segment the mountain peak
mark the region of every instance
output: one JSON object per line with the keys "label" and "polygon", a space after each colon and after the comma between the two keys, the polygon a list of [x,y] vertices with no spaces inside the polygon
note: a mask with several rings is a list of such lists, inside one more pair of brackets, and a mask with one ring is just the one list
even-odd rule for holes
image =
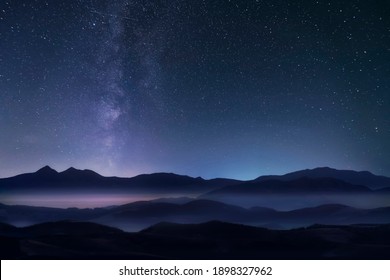
{"label": "mountain peak", "polygon": [[67,169],[66,170],[61,172],[62,175],[75,176],[85,176],[102,177],[101,175],[91,170],[87,169],[82,170],[74,168],[75,167],[71,167]]}
{"label": "mountain peak", "polygon": [[319,167],[311,169],[305,169],[309,171],[310,170],[320,170],[324,171],[337,170],[337,169],[326,166],[322,167]]}
{"label": "mountain peak", "polygon": [[73,167],[71,167],[69,168],[62,172],[62,173],[66,172],[66,173],[79,171],[81,171]]}
{"label": "mountain peak", "polygon": [[47,165],[43,167],[36,172],[37,174],[48,175],[57,174],[58,172],[50,167],[50,166]]}
{"label": "mountain peak", "polygon": [[329,167],[316,167],[318,168],[300,170],[282,175],[278,175],[262,176],[255,179],[254,181],[263,181],[271,179],[275,179],[284,181],[288,181],[293,180],[304,177],[313,178],[331,178],[336,179],[355,185],[362,185],[367,186],[374,190],[375,189],[385,188],[390,186],[390,178],[383,176],[378,176],[368,171],[341,170]]}

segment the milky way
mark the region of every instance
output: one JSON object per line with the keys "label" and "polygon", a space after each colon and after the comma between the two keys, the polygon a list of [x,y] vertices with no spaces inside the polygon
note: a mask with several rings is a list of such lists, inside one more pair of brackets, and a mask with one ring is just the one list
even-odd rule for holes
{"label": "milky way", "polygon": [[161,171],[206,177],[226,177],[248,179],[264,174],[279,174],[303,168],[326,166],[344,169],[368,170],[378,174],[390,175],[390,17],[389,1],[299,1],[219,0],[201,1],[91,0],[37,1],[3,1],[0,5],[0,178],[36,170],[46,164],[62,171],[70,166],[92,169],[104,175],[128,176]]}

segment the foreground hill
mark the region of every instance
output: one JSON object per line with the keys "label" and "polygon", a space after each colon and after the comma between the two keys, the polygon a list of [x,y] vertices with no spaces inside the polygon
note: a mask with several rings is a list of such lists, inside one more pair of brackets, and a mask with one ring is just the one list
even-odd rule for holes
{"label": "foreground hill", "polygon": [[15,228],[0,224],[0,228],[6,228],[7,233],[0,232],[0,245],[2,249],[0,253],[2,259],[390,259],[390,225],[324,226],[319,225],[311,227],[285,231],[273,230],[219,222],[215,221],[201,224],[190,224],[184,225],[168,223],[160,223],[138,233],[127,233],[107,227],[97,225],[90,223],[63,222],[51,223],[24,228]]}

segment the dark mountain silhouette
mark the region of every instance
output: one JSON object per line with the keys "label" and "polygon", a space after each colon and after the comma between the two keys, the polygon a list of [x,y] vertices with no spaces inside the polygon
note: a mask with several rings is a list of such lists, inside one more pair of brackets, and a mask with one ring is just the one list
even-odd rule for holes
{"label": "dark mountain silhouette", "polygon": [[[18,175],[13,177],[0,179],[0,191],[3,197],[22,194],[76,194],[80,193],[87,194],[91,193],[108,194],[140,194],[162,196],[199,195],[207,193],[205,198],[226,193],[260,193],[264,194],[293,193],[318,193],[322,192],[335,193],[369,192],[369,188],[390,187],[390,178],[374,175],[368,172],[361,172],[338,170],[327,168],[320,168],[299,171],[280,176],[263,176],[251,181],[241,181],[221,178],[208,180],[169,173],[160,173],[139,175],[131,178],[105,177],[91,170],[81,170],[70,168],[62,172],[58,172],[46,165],[36,172]],[[386,188],[377,192],[388,193]]]}
{"label": "dark mountain silhouette", "polygon": [[169,173],[160,173],[140,175],[131,178],[105,177],[91,170],[79,170],[72,167],[62,172],[58,172],[52,169],[48,165],[33,173],[22,174],[13,177],[0,179],[0,190],[4,195],[26,193],[48,192],[53,193],[89,193],[92,191],[97,191],[101,193],[142,193],[146,194],[150,193],[157,194],[198,194],[228,185],[235,184],[242,181],[227,179],[219,179],[205,180],[199,177],[197,178]]}
{"label": "dark mountain silhouette", "polygon": [[17,227],[11,225],[6,223],[0,223],[0,235],[7,235],[9,233],[13,234],[12,233],[17,230]]}
{"label": "dark mountain silhouette", "polygon": [[70,208],[66,209],[58,208],[43,207],[23,206],[12,206],[0,204],[0,221],[18,226],[27,226],[35,224],[55,221],[64,220],[75,220],[84,221],[96,218],[107,213],[110,209],[102,208],[91,209],[85,208],[87,209]]}
{"label": "dark mountain silhouette", "polygon": [[[390,255],[390,242],[388,238],[390,231],[389,186],[386,177],[374,175],[368,172],[343,171],[326,168],[299,171],[281,176],[265,176],[247,182],[227,179],[217,179],[207,180],[168,173],[157,173],[130,178],[104,177],[91,170],[78,170],[72,167],[60,173],[46,166],[36,172],[0,179],[0,197],[7,202],[20,195],[76,194],[152,194],[159,199],[129,203],[124,205],[90,209],[69,208],[65,209],[42,207],[0,205],[0,256],[4,259],[45,259],[49,258],[84,259],[292,259],[388,259]],[[282,228],[286,230],[275,230],[270,228]]]}
{"label": "dark mountain silhouette", "polygon": [[[47,165],[40,169],[36,172],[35,173],[36,176],[52,177],[56,176],[58,173],[57,171],[53,169],[49,166],[48,167]],[[20,175],[15,177],[17,177],[17,178],[21,177]],[[34,176],[32,175],[31,175],[30,178]]]}
{"label": "dark mountain silhouette", "polygon": [[0,233],[0,244],[2,249],[0,255],[2,259],[33,259],[48,258],[59,259],[100,258],[104,259],[109,258],[116,258],[112,256],[122,256],[122,258],[138,258],[128,254],[122,254],[120,249],[115,246],[116,239],[120,239],[123,235],[122,231],[117,229],[97,224],[86,222],[62,221],[45,223],[23,228],[13,228],[4,234]]}
{"label": "dark mountain silhouette", "polygon": [[390,178],[388,177],[375,175],[367,171],[340,170],[334,169],[327,167],[322,167],[318,168],[312,169],[307,169],[290,173],[283,175],[277,176],[279,175],[261,176],[254,180],[258,182],[261,181],[276,180],[289,181],[304,177],[311,178],[332,178],[344,181],[351,184],[358,185],[363,185],[371,188],[372,189],[378,189],[386,187],[390,187]]}
{"label": "dark mountain silhouette", "polygon": [[254,213],[255,221],[260,222],[263,224],[271,223],[275,223],[282,225],[286,228],[292,228],[312,225],[317,223],[324,224],[342,225],[359,224],[385,224],[390,223],[390,207],[377,208],[373,209],[359,209],[343,205],[331,204],[329,205],[323,205],[315,207],[306,208],[289,211],[276,211],[264,213],[263,209],[260,213],[257,208],[251,208],[250,210]]}
{"label": "dark mountain silhouette", "polygon": [[155,202],[162,202],[167,203],[180,204],[184,204],[190,202],[194,200],[194,198],[184,197],[171,197],[173,198],[168,197],[166,198],[160,198],[152,200],[150,201]]}
{"label": "dark mountain silhouette", "polygon": [[26,228],[10,228],[7,235],[0,234],[0,244],[2,249],[0,255],[2,259],[390,259],[390,225],[328,226],[318,225],[307,228],[283,231],[266,229],[214,221],[201,224],[189,224],[185,225],[170,223],[160,223],[138,233],[127,233],[108,227],[87,223],[79,223],[63,221],[55,223],[48,223]]}
{"label": "dark mountain silhouette", "polygon": [[[60,198],[65,194],[76,195],[98,195],[102,197],[109,195],[117,196],[124,195],[128,197],[135,195],[160,198],[159,203],[179,204],[184,205],[192,199],[164,198],[169,197],[190,196],[208,200],[213,200],[246,208],[255,206],[259,206],[281,210],[290,210],[317,206],[325,204],[343,204],[352,206],[356,208],[375,208],[389,206],[389,188],[373,190],[366,186],[359,184],[352,184],[336,178],[322,177],[326,175],[343,176],[350,180],[354,175],[358,178],[376,178],[375,184],[387,177],[375,176],[368,172],[343,171],[326,168],[299,171],[281,176],[262,177],[252,181],[241,181],[226,179],[216,179],[208,180],[169,173],[158,173],[146,175],[141,175],[130,178],[104,177],[91,170],[81,170],[70,168],[62,172],[58,172],[46,166],[34,173],[23,174],[8,178],[0,179],[0,192],[2,201],[12,204],[12,199],[22,195],[32,195],[36,197],[40,195],[55,195]],[[58,210],[48,211],[43,210],[39,213],[33,214],[26,213],[26,221],[17,225],[29,225],[27,217],[32,219],[33,223],[39,222],[52,221],[49,217],[61,217],[65,219],[79,219],[79,211],[74,211],[74,215],[69,215],[70,211],[62,211]],[[86,211],[82,219],[100,219],[104,216],[98,211]],[[0,222],[15,221],[9,215],[0,213]],[[178,213],[172,215],[176,219],[171,221],[183,221]],[[172,212],[177,211],[174,205],[166,206]],[[158,222],[157,219],[145,223],[149,226],[151,222]],[[188,212],[183,212],[182,218],[188,216]],[[162,210],[158,217],[167,210]],[[196,222],[200,222],[198,214]],[[220,219],[221,215],[214,218]],[[232,216],[229,221],[234,221]],[[52,211],[58,213],[53,215]]]}
{"label": "dark mountain silhouette", "polygon": [[42,191],[61,192],[67,193],[73,191],[80,191],[81,187],[85,189],[98,188],[101,186],[107,185],[108,179],[90,170],[79,170],[72,168],[70,168],[62,172],[58,172],[52,169],[48,166],[46,166],[33,173],[29,173],[18,175],[13,177],[0,179],[0,189],[4,194],[13,193],[19,194],[20,193],[33,193]]}
{"label": "dark mountain silhouette", "polygon": [[347,206],[334,204],[288,211],[278,211],[273,209],[262,207],[245,208],[209,200],[194,200],[187,203],[181,204],[151,201],[141,201],[119,206],[91,209],[80,209],[74,208],[62,209],[42,207],[12,206],[1,205],[0,212],[3,216],[2,221],[17,226],[26,226],[48,222],[54,222],[62,220],[89,221],[121,229],[127,231],[138,231],[157,223],[165,221],[185,224],[206,222],[214,220],[273,228],[282,228],[286,229],[312,225],[317,223],[343,225],[361,223],[381,224],[390,223],[390,207],[370,209],[360,209]]}
{"label": "dark mountain silhouette", "polygon": [[22,228],[22,233],[26,235],[32,236],[55,235],[64,235],[62,236],[71,235],[89,235],[110,234],[114,234],[123,232],[119,229],[110,227],[94,223],[88,222],[75,221],[63,220],[65,221],[60,221],[44,223]]}
{"label": "dark mountain silhouette", "polygon": [[197,239],[200,235],[204,238],[210,238],[227,239],[239,236],[241,238],[253,238],[262,235],[263,238],[269,239],[273,233],[271,230],[239,224],[234,224],[215,220],[199,224],[179,224],[168,222],[163,222],[159,223],[141,231],[141,233],[160,235],[175,237],[181,237],[185,236],[189,238],[193,238]]}
{"label": "dark mountain silhouette", "polygon": [[[18,175],[13,177],[0,179],[0,191],[5,194],[8,192],[17,192],[46,190],[55,191],[79,191],[95,189],[104,190],[108,192],[116,191],[127,192],[142,192],[146,193],[153,192],[166,193],[166,194],[179,192],[184,193],[198,193],[210,191],[226,186],[252,184],[267,181],[290,181],[303,180],[299,183],[305,184],[304,180],[313,179],[320,179],[326,183],[330,183],[334,185],[336,181],[330,182],[331,179],[340,180],[355,186],[366,186],[373,189],[390,187],[390,178],[382,176],[378,176],[366,171],[358,172],[350,170],[338,170],[325,167],[323,168],[309,169],[286,174],[281,176],[262,176],[252,181],[245,182],[237,180],[219,178],[217,179],[205,180],[200,177],[196,178],[170,173],[159,173],[139,175],[131,178],[107,177],[102,176],[91,170],[79,170],[72,167],[62,172],[58,172],[48,166],[46,166],[33,173],[29,173]],[[343,187],[340,182],[337,188]]]}
{"label": "dark mountain silhouette", "polygon": [[198,223],[213,220],[217,220],[235,222],[244,222],[250,219],[248,210],[237,206],[229,205],[220,202],[205,200],[195,200],[184,204],[177,204],[158,202],[145,202],[133,203],[117,207],[105,215],[95,219],[93,221],[107,225],[114,226],[129,231],[136,231],[162,221],[166,221],[182,223]]}
{"label": "dark mountain silhouette", "polygon": [[306,194],[329,193],[368,193],[372,192],[371,189],[361,185],[353,185],[337,179],[329,178],[319,178],[314,179],[306,177],[299,178],[289,181],[275,180],[253,181],[226,187],[212,191],[204,195],[204,197],[216,195],[235,194],[245,194],[249,195],[260,194],[298,194],[302,193]]}
{"label": "dark mountain silhouette", "polygon": [[250,181],[239,184],[223,187],[209,192],[199,196],[199,198],[215,200],[244,207],[259,206],[269,207],[280,210],[290,210],[308,207],[318,206],[324,204],[344,204],[359,208],[372,208],[389,206],[389,198],[385,192],[375,191],[363,185],[354,185],[338,179],[330,178],[314,178],[302,177],[289,181],[272,179],[268,180]]}

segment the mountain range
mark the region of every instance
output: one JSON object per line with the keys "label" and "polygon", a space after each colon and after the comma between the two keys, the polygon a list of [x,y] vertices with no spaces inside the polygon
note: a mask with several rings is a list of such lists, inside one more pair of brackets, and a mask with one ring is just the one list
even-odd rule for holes
{"label": "mountain range", "polygon": [[[344,204],[359,208],[370,208],[385,207],[390,205],[390,178],[382,176],[376,176],[369,172],[359,172],[348,170],[339,170],[328,168],[319,168],[294,172],[279,176],[264,176],[248,181],[243,181],[221,178],[206,180],[199,177],[195,178],[171,173],[159,173],[139,175],[131,178],[105,177],[91,170],[80,170],[71,168],[59,173],[47,165],[36,172],[18,175],[13,177],[0,179],[0,201],[13,205],[18,198],[25,197],[28,205],[29,196],[38,197],[42,196],[63,198],[67,195],[83,195],[88,199],[99,195],[103,200],[110,195],[121,197],[138,195],[142,197],[159,198],[186,196],[197,198],[218,201],[247,208],[257,206],[269,207],[279,210],[290,210],[327,204]],[[69,198],[65,205],[71,206],[73,200]],[[106,206],[111,206],[112,202],[107,201]]]}
{"label": "mountain range", "polygon": [[[105,177],[91,170],[79,170],[72,167],[62,172],[58,172],[48,166],[46,166],[33,173],[28,173],[6,178],[0,178],[0,191],[5,192],[23,192],[43,190],[56,191],[67,191],[94,190],[131,192],[174,193],[178,192],[183,193],[195,193],[199,194],[216,190],[220,188],[234,185],[241,188],[246,188],[248,184],[257,186],[274,185],[272,191],[276,192],[275,188],[279,188],[282,192],[289,192],[289,188],[295,191],[367,191],[367,189],[376,190],[386,188],[390,188],[390,177],[378,176],[366,171],[360,172],[349,170],[338,170],[326,167],[298,171],[279,176],[278,175],[262,176],[253,180],[243,181],[231,179],[221,178],[206,180],[200,177],[194,178],[189,176],[179,175],[171,173],[159,173],[139,175],[131,178],[109,177]],[[295,183],[297,186],[280,187],[275,185],[284,185],[279,182],[288,182]],[[267,191],[264,188],[262,192]]]}
{"label": "mountain range", "polygon": [[301,177],[296,179],[286,180],[288,179],[281,180],[274,176],[273,179],[265,179],[249,181],[216,189],[198,196],[203,199],[209,199],[245,207],[261,206],[274,208],[281,210],[291,210],[306,207],[312,207],[324,204],[344,204],[359,208],[366,208],[385,207],[390,205],[389,188],[376,189],[374,190],[366,186],[352,184],[338,179],[326,177],[320,178]]}
{"label": "mountain range", "polygon": [[24,193],[49,192],[57,193],[81,192],[119,193],[117,194],[130,193],[175,194],[175,193],[190,194],[198,194],[224,186],[238,183],[242,181],[230,179],[218,179],[206,180],[199,177],[197,178],[169,173],[159,173],[139,175],[131,178],[109,177],[105,177],[91,170],[79,170],[72,167],[62,172],[58,172],[48,166],[46,166],[33,173],[28,173],[19,175],[12,177],[0,179],[0,192],[4,194],[13,193]]}
{"label": "mountain range", "polygon": [[[220,178],[208,180],[170,173],[145,174],[129,178],[105,177],[91,170],[80,170],[73,168],[60,172],[46,166],[36,172],[0,179],[0,255],[5,258],[19,258],[128,259],[213,259],[344,259],[380,259],[389,257],[390,245],[388,241],[390,218],[390,178],[366,172],[320,168],[299,171],[279,176],[263,176],[247,181]],[[130,200],[118,206],[105,202],[104,207],[70,207],[76,197],[86,206],[86,200],[104,200],[111,195]],[[47,207],[49,199],[65,199],[67,203],[57,207]],[[39,207],[28,205],[30,199],[42,198],[42,203]],[[22,196],[27,205],[16,205]],[[131,198],[150,198],[137,201]]]}
{"label": "mountain range", "polygon": [[71,208],[67,209],[40,207],[0,205],[0,222],[11,224],[17,226],[28,226],[41,223],[65,220],[92,222],[133,232],[138,231],[161,222],[169,222],[185,224],[194,223],[203,223],[213,220],[279,229],[287,229],[308,226],[318,223],[333,225],[366,224],[383,224],[390,223],[390,207],[386,207],[370,209],[360,209],[342,205],[332,204],[286,211],[279,211],[271,208],[259,207],[245,208],[210,200],[193,200],[181,204],[156,201],[142,201],[106,208],[85,209]]}
{"label": "mountain range", "polygon": [[370,172],[366,171],[340,170],[335,169],[327,167],[320,167],[318,168],[301,170],[283,175],[276,175],[260,176],[253,181],[266,181],[272,179],[284,181],[288,181],[298,179],[303,177],[312,178],[332,178],[344,181],[345,182],[356,185],[363,185],[368,187],[374,190],[384,188],[390,187],[390,178],[388,177],[375,175]]}

